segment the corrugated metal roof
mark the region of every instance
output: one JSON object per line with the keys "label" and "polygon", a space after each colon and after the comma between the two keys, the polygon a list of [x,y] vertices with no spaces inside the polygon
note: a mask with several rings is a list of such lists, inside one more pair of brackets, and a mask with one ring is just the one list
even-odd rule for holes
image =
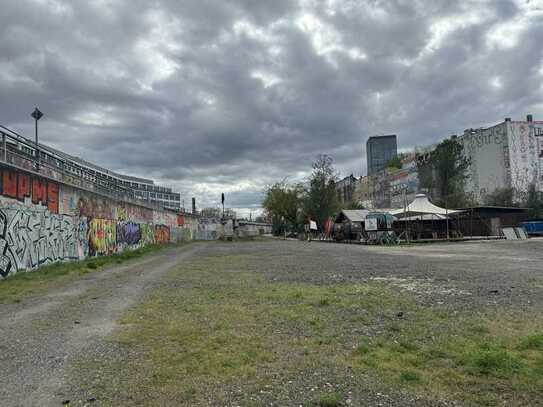
{"label": "corrugated metal roof", "polygon": [[370,211],[368,210],[342,210],[341,212],[346,218],[352,222],[364,222],[366,217]]}

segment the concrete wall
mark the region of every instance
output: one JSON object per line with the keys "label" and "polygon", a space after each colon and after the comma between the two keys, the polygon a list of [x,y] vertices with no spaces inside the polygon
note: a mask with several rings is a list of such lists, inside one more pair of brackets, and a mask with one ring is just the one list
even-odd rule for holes
{"label": "concrete wall", "polygon": [[463,145],[464,149],[464,154],[472,161],[468,171],[468,178],[466,184],[466,192],[470,194],[473,199],[478,202],[483,202],[486,195],[493,192],[496,188],[503,188],[509,186],[510,182],[508,174],[508,152],[507,129],[505,123],[502,123],[486,129],[478,129],[472,132],[468,130],[464,135],[459,138]]}
{"label": "concrete wall", "polygon": [[507,122],[507,127],[509,162],[507,163],[509,177],[516,196],[517,200],[521,201],[525,200],[527,191],[530,184],[535,184],[538,191],[543,192],[543,121],[531,122],[515,122]]}
{"label": "concrete wall", "polygon": [[471,159],[466,189],[477,202],[483,202],[486,195],[492,193],[498,188],[513,188],[516,201],[524,200],[529,185],[535,183],[538,190],[543,192],[543,137],[535,136],[543,133],[543,122],[529,122],[515,121],[513,122],[504,122],[486,129],[468,130],[458,139],[463,143],[465,155]]}
{"label": "concrete wall", "polygon": [[193,239],[197,222],[171,211],[161,210],[118,200],[71,186],[6,165],[0,168],[0,278],[22,271],[34,269],[42,265],[57,261],[76,260],[90,256],[105,255],[141,247],[148,244],[174,242]]}

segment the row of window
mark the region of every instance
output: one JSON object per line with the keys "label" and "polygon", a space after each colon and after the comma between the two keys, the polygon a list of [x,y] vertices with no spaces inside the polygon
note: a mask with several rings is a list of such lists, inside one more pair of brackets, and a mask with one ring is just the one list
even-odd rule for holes
{"label": "row of window", "polygon": [[151,198],[149,199],[167,200],[176,201],[180,202],[180,194],[173,193],[169,194],[165,194],[149,192],[139,191],[135,191],[135,195],[144,199]]}
{"label": "row of window", "polygon": [[[125,188],[124,192],[140,198],[157,200],[172,201],[172,204],[177,206],[180,201],[180,194],[172,192],[171,188],[164,187],[148,184],[122,180],[107,174],[84,167],[73,161],[68,161],[60,159],[44,150],[40,150],[40,159],[42,163],[47,163],[73,175],[104,187],[116,190]],[[8,141],[8,149],[21,152],[33,159],[35,158],[35,148],[18,141]],[[126,189],[136,190],[134,191],[127,191]]]}

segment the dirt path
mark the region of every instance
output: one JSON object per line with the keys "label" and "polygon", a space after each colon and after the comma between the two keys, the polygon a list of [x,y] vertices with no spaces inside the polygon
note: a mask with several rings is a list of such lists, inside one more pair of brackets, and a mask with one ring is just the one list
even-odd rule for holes
{"label": "dirt path", "polygon": [[66,367],[83,353],[99,351],[101,341],[115,328],[117,318],[125,311],[139,301],[145,291],[152,287],[162,274],[198,251],[198,244],[183,248],[176,248],[97,273],[90,274],[85,278],[53,291],[43,296],[36,297],[19,304],[0,305],[0,400],[1,406],[60,406],[70,398],[59,391],[65,381]]}

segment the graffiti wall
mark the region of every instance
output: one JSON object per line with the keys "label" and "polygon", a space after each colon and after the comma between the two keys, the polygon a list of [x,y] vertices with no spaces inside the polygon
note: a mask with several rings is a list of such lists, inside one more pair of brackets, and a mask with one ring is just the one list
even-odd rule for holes
{"label": "graffiti wall", "polygon": [[0,211],[0,276],[5,277],[20,270],[34,269],[44,264],[56,261],[81,259],[88,255],[86,240],[86,236],[80,232],[80,225],[73,217],[55,214],[44,208],[34,208],[19,204],[7,204],[4,200],[4,204]]}
{"label": "graffiti wall", "polygon": [[465,154],[470,160],[466,189],[476,201],[483,202],[486,195],[492,193],[498,188],[512,187],[516,200],[520,202],[525,199],[525,195],[530,184],[534,184],[539,191],[543,191],[543,122],[522,122],[508,121],[486,129],[468,130],[459,139],[463,144]]}
{"label": "graffiti wall", "polygon": [[59,194],[59,183],[52,181],[47,181],[46,179],[36,176],[32,176],[28,174],[13,170],[3,169],[0,176],[0,192],[2,196],[13,198],[21,202],[31,202],[35,204],[46,206],[51,213],[58,214],[59,212],[58,198]]}
{"label": "graffiti wall", "polygon": [[512,122],[508,123],[508,145],[509,155],[507,164],[508,170],[508,175],[511,180],[511,184],[519,201],[523,201],[527,198],[527,194],[530,184],[534,184],[537,191],[543,192],[543,122]]}
{"label": "graffiti wall", "polygon": [[172,211],[157,210],[127,202],[117,201],[92,192],[86,191],[16,169],[5,167],[0,169],[0,278],[22,271],[32,270],[42,265],[59,261],[78,260],[90,256],[106,255],[155,243],[165,243],[184,240],[192,235],[188,226],[195,223]]}
{"label": "graffiti wall", "polygon": [[[60,213],[75,216],[84,216],[90,218],[107,219],[121,221],[131,221],[139,223],[154,223],[154,212],[163,212],[161,211],[154,211],[150,208],[113,200],[90,192],[80,190],[67,186],[63,185],[60,190],[59,199],[60,203],[59,208]],[[155,215],[158,219],[161,215]]]}
{"label": "graffiti wall", "polygon": [[89,222],[88,229],[89,255],[105,255],[115,253],[117,250],[116,225],[115,221],[107,219],[92,219]]}

